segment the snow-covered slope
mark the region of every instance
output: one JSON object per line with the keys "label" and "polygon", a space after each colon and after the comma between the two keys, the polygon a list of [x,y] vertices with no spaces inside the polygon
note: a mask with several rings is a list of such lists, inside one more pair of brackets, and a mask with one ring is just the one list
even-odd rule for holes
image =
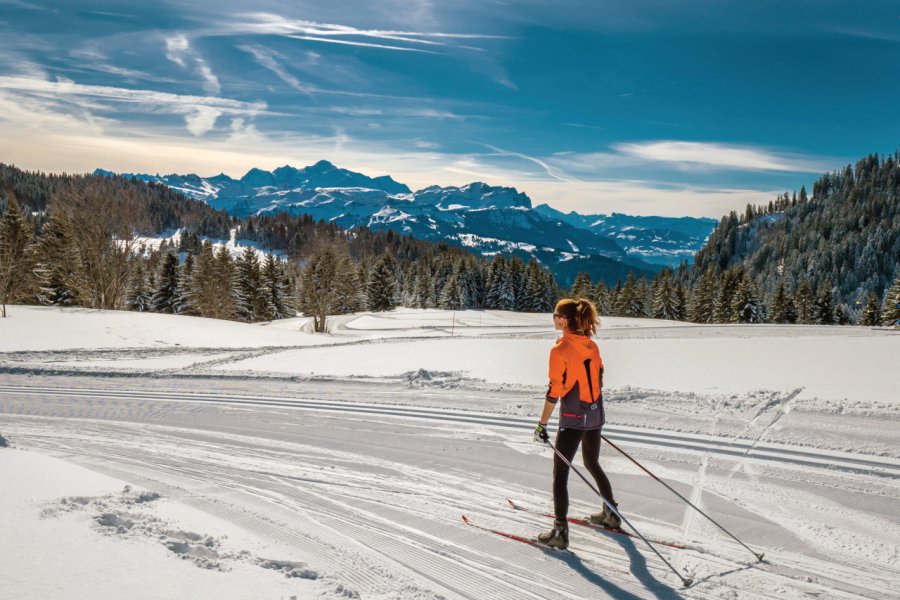
{"label": "snow-covered slope", "polygon": [[[203,600],[278,598],[437,600],[620,598],[892,598],[900,595],[900,521],[896,509],[900,464],[900,405],[888,375],[896,360],[897,331],[879,328],[779,326],[707,326],[637,319],[604,319],[598,338],[606,369],[607,436],[767,559],[760,561],[605,443],[600,456],[624,515],[648,537],[684,544],[686,548],[657,547],[664,558],[695,581],[686,590],[658,556],[639,541],[572,525],[570,553],[546,552],[462,523],[461,513],[489,528],[529,537],[550,526],[552,451],[530,441],[545,389],[546,357],[555,337],[549,316],[489,311],[403,310],[342,316],[327,335],[308,333],[300,319],[251,325],[176,316],[12,306],[11,317],[0,321],[0,431],[14,447],[0,449],[0,579],[9,598],[196,598]],[[598,499],[572,475],[570,516],[583,516],[597,509]],[[513,498],[532,512],[511,509],[505,499]]]}

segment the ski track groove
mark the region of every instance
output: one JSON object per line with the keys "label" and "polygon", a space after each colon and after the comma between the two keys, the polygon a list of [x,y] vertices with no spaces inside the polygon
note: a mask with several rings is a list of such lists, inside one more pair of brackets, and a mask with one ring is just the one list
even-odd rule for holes
{"label": "ski track groove", "polygon": [[[531,428],[533,419],[467,411],[429,409],[397,405],[371,405],[363,403],[354,403],[338,406],[307,399],[256,397],[241,395],[221,395],[136,391],[92,390],[76,390],[60,388],[30,388],[26,386],[0,386],[0,396],[21,394],[30,395],[36,394],[116,400],[136,400],[143,399],[161,402],[185,402],[206,403],[233,406],[249,406],[337,412],[355,412],[391,417],[414,418],[502,427]],[[843,469],[877,474],[892,478],[900,478],[900,461],[883,457],[846,453],[818,452],[814,449],[785,447],[781,444],[760,449],[761,439],[746,443],[728,439],[713,439],[708,436],[650,431],[624,431],[612,426],[607,429],[612,439],[703,452],[714,452],[718,455],[748,459],[751,451],[757,449],[766,453],[752,455],[755,459],[817,467]]]}
{"label": "ski track groove", "polygon": [[[760,432],[754,441],[746,450],[743,457],[735,464],[732,470],[732,474],[741,468],[752,451],[761,443],[763,438],[776,424],[783,417],[790,412],[790,408],[791,404],[805,388],[801,387],[792,391],[784,397],[777,400],[777,413],[774,417]],[[759,414],[753,420],[753,422],[767,410],[768,406],[763,408]]]}

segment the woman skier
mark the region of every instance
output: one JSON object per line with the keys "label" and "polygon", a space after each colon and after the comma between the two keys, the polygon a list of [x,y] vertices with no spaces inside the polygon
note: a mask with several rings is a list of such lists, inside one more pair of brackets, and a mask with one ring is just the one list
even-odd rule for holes
{"label": "woman skier", "polygon": [[[549,367],[550,382],[542,414],[534,434],[535,441],[548,442],[547,423],[559,400],[561,405],[555,447],[569,462],[573,459],[580,443],[584,465],[593,476],[604,498],[617,507],[609,480],[598,463],[602,428],[605,421],[602,393],[604,367],[597,345],[591,338],[596,332],[598,322],[597,309],[588,299],[564,299],[557,303],[553,316],[555,329],[564,332],[550,352]],[[569,501],[567,485],[569,466],[554,453],[553,477],[554,523],[553,529],[538,536],[539,543],[562,549],[568,548],[568,526],[567,517]],[[605,504],[601,512],[590,515],[591,522],[617,530],[621,524],[618,517]]]}

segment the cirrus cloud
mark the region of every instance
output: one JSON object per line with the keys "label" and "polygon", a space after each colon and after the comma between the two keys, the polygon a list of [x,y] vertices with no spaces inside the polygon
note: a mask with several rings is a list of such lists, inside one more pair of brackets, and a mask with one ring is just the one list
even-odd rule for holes
{"label": "cirrus cloud", "polygon": [[639,143],[620,143],[613,146],[616,151],[626,155],[648,160],[679,164],[687,167],[715,169],[775,171],[798,172],[821,172],[827,170],[826,166],[804,158],[788,155],[783,155],[748,146],[731,145],[716,143],[677,141],[668,140]]}

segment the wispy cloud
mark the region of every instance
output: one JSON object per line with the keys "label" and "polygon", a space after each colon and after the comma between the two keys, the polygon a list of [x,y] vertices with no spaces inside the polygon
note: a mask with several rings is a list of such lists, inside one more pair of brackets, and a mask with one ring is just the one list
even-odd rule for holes
{"label": "wispy cloud", "polygon": [[336,43],[398,51],[431,52],[452,42],[491,39],[505,39],[505,36],[471,33],[458,33],[434,31],[417,31],[374,29],[364,29],[338,24],[301,20],[289,19],[277,14],[262,12],[253,12],[238,15],[227,23],[220,24],[223,33],[231,34],[246,33],[261,35],[276,35],[300,39],[332,43]]}
{"label": "wispy cloud", "polygon": [[82,47],[71,49],[68,54],[77,60],[77,64],[63,70],[67,72],[80,71],[91,71],[115,75],[129,81],[147,81],[159,83],[173,83],[175,80],[134,69],[118,66],[110,63],[109,56],[94,45],[86,45]]}
{"label": "wispy cloud", "polygon": [[18,148],[25,142],[35,138],[34,131],[56,132],[77,132],[89,135],[100,135],[111,120],[98,118],[88,108],[76,105],[63,108],[56,99],[39,96],[30,97],[28,103],[23,103],[19,95],[0,89],[0,123],[4,123],[4,127],[0,129],[19,128],[25,124],[31,135],[17,136],[17,141],[7,148]]}
{"label": "wispy cloud", "polygon": [[[218,117],[224,115],[251,117],[268,112],[265,102],[243,102],[221,97],[181,95],[149,90],[142,90],[105,86],[85,85],[66,80],[51,81],[39,78],[0,76],[0,89],[10,90],[19,93],[19,101],[27,106],[36,98],[42,98],[46,101],[41,105],[42,121],[46,122],[49,114],[54,113],[63,117],[69,111],[68,104],[81,105],[83,98],[94,98],[117,103],[120,110],[140,110],[148,113],[183,115],[189,133],[196,136],[203,135],[213,128]],[[27,102],[22,102],[22,93],[27,96]],[[105,107],[95,106],[100,109]]]}
{"label": "wispy cloud", "polygon": [[167,58],[183,68],[187,69],[192,67],[199,76],[204,90],[209,94],[221,94],[221,86],[218,78],[213,72],[206,61],[196,50],[191,47],[190,42],[183,33],[165,38],[165,53]]}
{"label": "wispy cloud", "polygon": [[839,27],[832,30],[838,34],[863,39],[895,43],[900,42],[900,34],[894,32],[882,31],[875,31],[870,29]]}
{"label": "wispy cloud", "polygon": [[309,93],[311,90],[305,86],[293,75],[286,70],[279,60],[284,60],[284,56],[273,50],[259,46],[243,45],[239,45],[239,49],[252,55],[260,65],[274,73],[280,79],[294,89],[304,92]]}
{"label": "wispy cloud", "polygon": [[480,144],[491,149],[496,156],[503,156],[519,158],[536,164],[544,170],[551,178],[564,182],[570,182],[574,180],[561,169],[552,166],[545,161],[538,158],[521,153],[505,150],[489,144]]}
{"label": "wispy cloud", "polygon": [[47,10],[46,8],[37,4],[23,0],[0,0],[0,5],[4,5],[29,10],[42,11]]}
{"label": "wispy cloud", "polygon": [[60,96],[75,95],[93,96],[125,102],[177,107],[211,106],[221,109],[225,112],[256,115],[263,112],[268,108],[265,102],[245,102],[221,97],[207,96],[182,95],[150,90],[79,84],[71,81],[54,81],[26,77],[0,76],[0,88],[36,92],[49,92]]}
{"label": "wispy cloud", "polygon": [[579,128],[599,130],[605,130],[606,128],[601,126],[593,125],[578,123],[567,122],[562,124],[570,127]]}
{"label": "wispy cloud", "polygon": [[715,143],[676,141],[655,141],[642,143],[624,143],[613,145],[614,149],[623,154],[649,160],[712,169],[751,170],[797,172],[819,172],[827,170],[825,166],[805,158],[779,154],[753,147]]}
{"label": "wispy cloud", "polygon": [[356,117],[396,117],[462,121],[468,118],[476,118],[460,115],[449,111],[427,108],[408,108],[389,106],[382,107],[360,106],[355,107],[341,106],[328,106],[327,110],[338,114]]}
{"label": "wispy cloud", "polygon": [[407,52],[412,52],[432,54],[437,53],[432,51],[416,48],[397,46],[367,42],[363,42],[330,38],[305,35],[290,35],[291,38],[311,41],[315,41],[334,44],[384,49]]}

